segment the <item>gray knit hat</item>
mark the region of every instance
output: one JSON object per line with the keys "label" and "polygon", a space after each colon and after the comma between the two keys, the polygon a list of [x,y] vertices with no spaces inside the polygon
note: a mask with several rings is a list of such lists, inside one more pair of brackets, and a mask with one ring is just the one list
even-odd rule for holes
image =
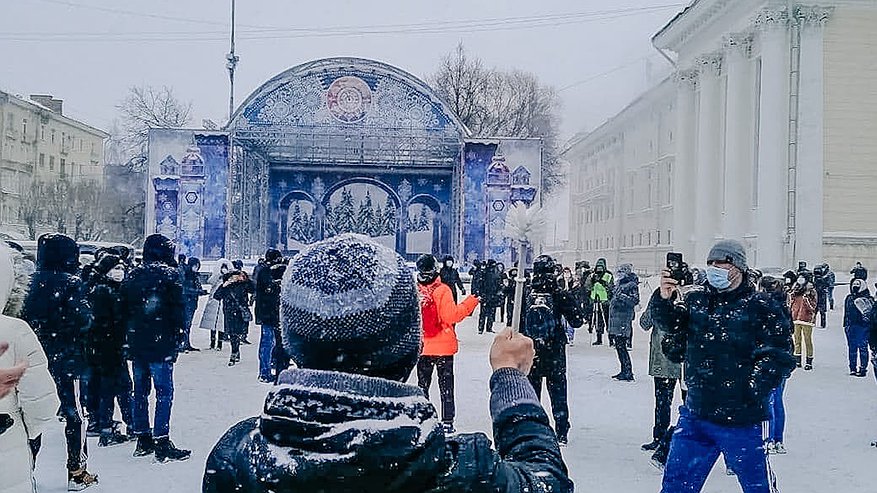
{"label": "gray knit hat", "polygon": [[714,261],[728,262],[744,272],[748,270],[746,251],[744,246],[738,240],[721,240],[714,245],[710,251],[707,258],[707,263]]}
{"label": "gray knit hat", "polygon": [[418,360],[421,349],[420,306],[413,277],[400,255],[362,235],[344,234],[310,245],[291,260],[283,278],[281,297],[281,319],[283,343],[290,358],[303,368],[338,371],[399,380],[406,379]]}

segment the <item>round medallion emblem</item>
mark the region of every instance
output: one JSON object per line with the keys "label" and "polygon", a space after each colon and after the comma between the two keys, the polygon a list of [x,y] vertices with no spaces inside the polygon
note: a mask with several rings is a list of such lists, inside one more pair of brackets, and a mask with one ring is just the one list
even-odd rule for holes
{"label": "round medallion emblem", "polygon": [[335,118],[344,123],[354,123],[363,119],[369,111],[372,101],[372,93],[367,84],[361,78],[350,76],[343,76],[332,82],[327,91],[327,104],[329,111]]}

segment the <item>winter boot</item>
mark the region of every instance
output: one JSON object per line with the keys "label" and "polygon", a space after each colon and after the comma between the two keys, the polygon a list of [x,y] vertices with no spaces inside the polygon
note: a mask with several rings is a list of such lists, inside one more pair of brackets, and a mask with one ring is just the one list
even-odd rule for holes
{"label": "winter boot", "polygon": [[866,377],[867,375],[867,369],[863,368],[862,368],[857,371],[855,376],[860,377]]}
{"label": "winter boot", "polygon": [[151,434],[142,434],[137,437],[137,444],[135,450],[133,454],[134,457],[142,457],[150,455],[155,452],[155,443]]}
{"label": "winter boot", "polygon": [[787,454],[787,452],[784,446],[783,442],[777,442],[775,443],[774,444],[774,453],[779,455],[783,455]]}
{"label": "winter boot", "polygon": [[801,368],[802,366],[802,356],[800,355],[795,355],[796,361],[796,366],[797,368]]}
{"label": "winter boot", "polygon": [[654,452],[658,448],[660,444],[660,440],[654,438],[651,442],[644,444],[641,446],[641,450],[646,451]]}
{"label": "winter boot", "polygon": [[557,436],[557,441],[559,446],[564,447],[568,445],[568,433],[559,433]]}
{"label": "winter boot", "polygon": [[813,370],[813,358],[809,357],[807,359],[806,357],[806,362],[804,368],[805,371],[808,371]]}
{"label": "winter boot", "polygon": [[99,447],[109,447],[129,442],[129,438],[125,435],[121,434],[114,430],[110,429],[111,430],[105,430],[101,433],[98,444]]}
{"label": "winter boot", "polygon": [[68,484],[67,491],[81,491],[94,485],[98,484],[98,476],[90,473],[89,473],[84,466],[79,469],[74,471],[68,471]]}
{"label": "winter boot", "polygon": [[602,334],[598,332],[596,340],[592,345],[597,346],[598,346],[603,344],[602,338]]}
{"label": "winter boot", "polygon": [[162,437],[155,440],[155,460],[162,463],[170,461],[183,461],[189,459],[191,455],[191,451],[177,448],[173,444],[168,437]]}
{"label": "winter boot", "polygon": [[91,438],[98,437],[101,435],[101,431],[96,420],[89,422],[86,428],[86,437]]}

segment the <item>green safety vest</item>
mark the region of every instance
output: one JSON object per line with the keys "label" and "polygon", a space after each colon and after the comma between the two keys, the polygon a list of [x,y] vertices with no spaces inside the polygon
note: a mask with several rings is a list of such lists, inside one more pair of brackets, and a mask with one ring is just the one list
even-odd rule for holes
{"label": "green safety vest", "polygon": [[[609,300],[609,294],[606,287],[602,284],[595,282],[591,290],[591,299],[594,301],[599,301],[604,302]],[[612,283],[613,277],[611,273],[607,272],[602,276],[602,280],[608,285]]]}

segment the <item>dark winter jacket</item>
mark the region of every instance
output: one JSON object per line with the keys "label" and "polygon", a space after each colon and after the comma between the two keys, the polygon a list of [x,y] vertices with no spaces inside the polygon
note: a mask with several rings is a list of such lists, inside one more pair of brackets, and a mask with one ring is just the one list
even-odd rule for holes
{"label": "dark winter jacket", "polygon": [[635,316],[635,307],[640,303],[639,288],[639,277],[628,268],[619,272],[618,281],[614,286],[610,301],[608,333],[614,336],[632,337],[632,323]]}
{"label": "dark winter jacket", "polygon": [[492,308],[500,306],[503,300],[502,291],[502,276],[495,264],[484,268],[480,285],[480,293],[478,297],[483,307]]}
{"label": "dark winter jacket", "polygon": [[34,330],[47,355],[51,372],[80,376],[86,368],[85,351],[87,337],[92,321],[92,310],[86,298],[87,294],[83,282],[74,274],[78,268],[79,248],[73,240],[63,235],[47,234],[39,238],[37,257],[37,269],[32,277],[21,316]]}
{"label": "dark winter jacket", "polygon": [[196,258],[188,258],[188,264],[182,270],[182,283],[183,295],[186,303],[192,305],[197,305],[199,297],[207,294],[203,287],[201,282],[200,273],[197,268],[201,264]]}
{"label": "dark winter jacket", "polygon": [[[449,267],[445,265],[440,269],[439,275],[442,282],[450,287],[454,300],[456,301],[458,297],[458,292],[465,292],[465,289],[456,267]],[[453,258],[449,257],[444,260],[453,260]]]}
{"label": "dark winter jacket", "polygon": [[120,296],[120,283],[116,282],[101,274],[95,274],[87,297],[92,307],[94,319],[87,341],[87,359],[92,369],[103,375],[112,376],[117,374],[124,361],[123,347],[125,342],[126,328]]}
{"label": "dark winter jacket", "polygon": [[768,418],[767,406],[770,392],[795,368],[795,362],[792,353],[792,324],[787,310],[770,295],[756,292],[745,279],[741,287],[729,292],[720,292],[710,286],[688,292],[683,307],[660,297],[658,289],[653,293],[651,314],[656,325],[666,332],[662,345],[663,352],[674,362],[685,362],[685,380],[688,386],[686,406],[698,417],[724,425],[752,425]]}
{"label": "dark winter jacket", "polygon": [[863,314],[856,304],[856,300],[860,298],[870,301],[873,305],[869,290],[866,288],[858,292],[848,294],[845,301],[845,305],[843,323],[843,327],[854,327],[871,326],[872,313]]}
{"label": "dark winter jacket", "polygon": [[223,284],[213,293],[213,298],[222,301],[225,332],[231,334],[245,334],[249,323],[252,318],[249,308],[249,296],[254,293],[253,284],[246,273],[241,271],[234,271],[223,275]]}
{"label": "dark winter jacket", "polygon": [[274,277],[272,270],[275,266],[269,266],[267,265],[257,271],[255,282],[255,323],[262,325],[268,325],[274,327],[279,327],[280,322],[279,313],[281,282]]}
{"label": "dark winter jacket", "polygon": [[572,485],[547,417],[525,375],[513,369],[499,369],[491,378],[491,409],[496,450],[483,433],[445,436],[434,408],[417,387],[381,379],[341,373],[291,369],[282,373],[279,386],[269,393],[261,417],[244,420],[227,431],[208,456],[203,483],[203,493],[245,492],[250,493],[419,493],[436,492],[499,493],[572,492]]}
{"label": "dark winter jacket", "polygon": [[534,298],[530,294],[534,289],[531,284],[525,288],[523,309],[520,326],[520,332],[525,335],[539,339],[536,344],[536,358],[544,357],[548,353],[563,350],[568,342],[563,320],[573,328],[578,328],[582,326],[584,321],[581,309],[570,292],[556,289],[556,282],[548,283],[555,288],[544,289],[545,285],[540,283],[537,278],[534,282],[539,288],[539,292],[551,292],[555,321],[554,328],[544,343],[540,342],[543,338],[533,337],[536,335],[528,332],[527,321],[527,313],[531,306]]}
{"label": "dark winter jacket", "polygon": [[173,256],[174,246],[171,240],[150,242],[150,239],[159,235],[153,235],[148,238],[144,248],[142,265],[133,269],[122,283],[120,293],[123,310],[123,317],[127,326],[126,346],[128,359],[146,362],[175,362],[183,338],[184,312],[183,289],[176,266],[168,262],[175,262]]}
{"label": "dark winter jacket", "polygon": [[850,272],[854,279],[867,280],[868,272],[866,268],[859,266],[853,268]]}

